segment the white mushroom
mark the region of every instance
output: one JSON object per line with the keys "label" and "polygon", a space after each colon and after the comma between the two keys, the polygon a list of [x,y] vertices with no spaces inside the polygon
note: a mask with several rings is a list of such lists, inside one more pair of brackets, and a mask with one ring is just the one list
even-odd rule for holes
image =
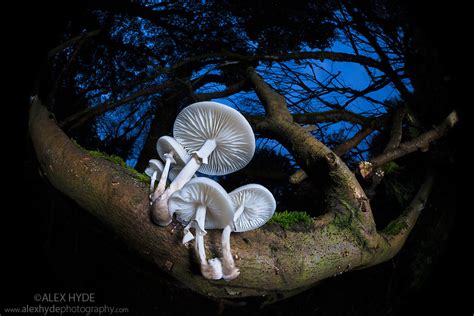
{"label": "white mushroom", "polygon": [[206,178],[199,177],[189,181],[182,189],[173,193],[169,199],[169,207],[171,214],[176,214],[177,220],[185,225],[183,243],[187,242],[193,239],[194,237],[190,231],[191,227],[195,229],[195,247],[196,255],[198,256],[202,275],[208,279],[218,279],[222,278],[222,266],[220,260],[216,258],[207,261],[204,244],[204,237],[207,233],[206,229],[213,229],[226,227],[233,219],[234,214],[231,201],[225,190],[216,181]]}
{"label": "white mushroom", "polygon": [[157,143],[157,151],[162,160],[165,161],[165,164],[160,180],[152,198],[152,201],[156,200],[165,190],[171,163],[172,164],[176,164],[179,166],[183,166],[188,162],[190,158],[182,146],[173,138],[169,136],[161,136]]}
{"label": "white mushroom", "polygon": [[151,178],[150,187],[150,199],[153,199],[152,198],[151,194],[154,192],[154,188],[157,177],[162,173],[164,167],[163,166],[162,162],[156,159],[151,159],[148,166],[145,170],[145,174],[149,176]]}
{"label": "white mushroom", "polygon": [[201,164],[197,167],[201,173],[209,175],[225,175],[239,170],[248,164],[254,155],[255,147],[255,140],[253,132],[250,125],[243,115],[234,109],[223,104],[212,102],[199,102],[191,105],[180,112],[174,124],[173,131],[174,138],[190,153],[194,155]]}
{"label": "white mushroom", "polygon": [[[184,166],[176,166],[172,168],[171,168],[169,172],[168,177],[171,180],[169,181],[173,181],[181,171],[182,170]],[[194,178],[196,177],[196,173],[195,176],[194,174],[192,178]]]}
{"label": "white mushroom", "polygon": [[236,189],[228,194],[231,200],[235,211],[233,219],[233,228],[229,225],[224,228],[222,235],[222,252],[223,256],[222,260],[223,278],[226,280],[231,280],[237,277],[240,273],[236,267],[232,255],[230,245],[230,235],[232,231],[239,232],[243,232],[255,229],[263,225],[273,216],[276,206],[276,202],[271,192],[260,184],[248,184]]}
{"label": "white mushroom", "polygon": [[181,189],[193,176],[198,171],[210,175],[224,175],[238,170],[244,167],[252,158],[255,150],[255,140],[252,129],[246,119],[237,111],[225,105],[213,102],[199,102],[191,105],[180,112],[174,124],[173,133],[175,138],[192,157],[172,182],[169,187],[156,201],[152,211],[152,217],[157,224],[165,226],[171,222],[171,216],[168,210],[168,198],[176,191]]}

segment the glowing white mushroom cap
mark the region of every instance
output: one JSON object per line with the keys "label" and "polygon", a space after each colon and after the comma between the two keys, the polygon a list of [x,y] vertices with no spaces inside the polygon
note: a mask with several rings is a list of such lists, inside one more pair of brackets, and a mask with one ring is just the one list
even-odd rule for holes
{"label": "glowing white mushroom cap", "polygon": [[255,148],[255,139],[251,126],[243,116],[239,112],[232,108],[222,104],[214,102],[199,102],[190,105],[180,112],[174,123],[173,132],[174,137],[185,149],[189,153],[199,150],[207,140],[214,140],[217,147],[213,150],[208,159],[208,164],[202,164],[198,171],[208,175],[225,175],[236,171],[247,165],[250,161],[254,154]]}
{"label": "glowing white mushroom cap", "polygon": [[234,231],[241,232],[252,230],[264,225],[273,215],[276,208],[276,202],[271,192],[260,184],[250,184],[237,188],[228,195],[232,201],[234,211],[243,206],[242,214],[234,219]]}
{"label": "glowing white mushroom cap", "polygon": [[150,177],[152,177],[154,172],[158,172],[158,174],[161,174],[162,170],[163,170],[164,166],[162,162],[156,159],[151,159],[148,166],[145,170],[145,174],[149,176]]}
{"label": "glowing white mushroom cap", "polygon": [[225,189],[215,181],[207,178],[198,177],[191,180],[180,190],[173,193],[169,199],[168,206],[171,214],[176,214],[176,218],[182,223],[186,225],[193,220],[198,206],[206,206],[205,227],[200,227],[201,230],[223,228],[232,222],[234,213],[231,201]]}
{"label": "glowing white mushroom cap", "polygon": [[189,161],[190,157],[184,149],[182,145],[178,143],[175,139],[169,136],[161,136],[158,141],[156,147],[159,155],[163,161],[166,160],[165,155],[173,151],[173,158],[177,165],[184,165]]}

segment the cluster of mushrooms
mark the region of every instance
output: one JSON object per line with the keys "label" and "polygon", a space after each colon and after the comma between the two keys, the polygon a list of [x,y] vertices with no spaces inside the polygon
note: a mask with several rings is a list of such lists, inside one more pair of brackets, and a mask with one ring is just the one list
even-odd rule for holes
{"label": "cluster of mushrooms", "polygon": [[[196,176],[196,172],[211,176],[226,175],[241,169],[249,163],[255,153],[255,140],[253,132],[247,120],[237,111],[225,105],[214,102],[199,102],[188,106],[178,114],[173,127],[173,137],[163,136],[157,141],[157,150],[162,161],[155,159],[149,160],[149,165],[145,172],[151,178],[150,189],[151,213],[153,221],[160,226],[166,226],[170,224],[174,215],[184,226],[183,245],[195,239],[194,243],[202,274],[205,278],[215,280],[223,278],[228,281],[237,277],[240,273],[234,262],[230,247],[230,232],[242,232],[255,229],[266,223],[272,216],[276,207],[275,199],[269,190],[258,184],[250,184],[240,187],[229,193],[217,182],[209,178]],[[222,257],[207,260],[204,245],[204,237],[207,233],[206,229],[222,229]],[[194,227],[195,237],[191,231]]]}

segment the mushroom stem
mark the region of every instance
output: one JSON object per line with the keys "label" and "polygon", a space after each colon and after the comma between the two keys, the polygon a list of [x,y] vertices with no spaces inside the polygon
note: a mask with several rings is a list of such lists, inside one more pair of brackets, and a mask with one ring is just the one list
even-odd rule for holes
{"label": "mushroom stem", "polygon": [[206,255],[204,245],[204,236],[200,235],[197,235],[195,240],[195,244],[196,250],[201,266],[206,265],[207,265]]}
{"label": "mushroom stem", "polygon": [[[150,193],[153,193],[154,189],[154,187],[157,177],[157,171],[154,171],[151,178],[150,187]],[[152,199],[151,196],[150,198]]]}
{"label": "mushroom stem", "polygon": [[215,140],[207,140],[203,145],[198,151],[194,152],[192,157],[173,181],[170,186],[171,193],[182,188],[192,177],[196,172],[202,164],[206,164],[209,156],[216,147],[216,143]]}
{"label": "mushroom stem", "polygon": [[201,235],[203,236],[207,234],[207,231],[204,229],[206,212],[206,207],[203,205],[199,205],[197,208],[196,213],[193,220],[190,221],[187,226],[184,227],[184,236],[182,242],[184,244],[194,239],[194,235],[193,235],[190,230],[193,226],[194,228],[197,236]]}
{"label": "mushroom stem", "polygon": [[170,166],[172,163],[176,163],[173,157],[174,153],[173,151],[165,155],[166,159],[165,161],[165,165],[162,173],[157,187],[153,195],[152,201],[153,200],[154,200],[160,196],[161,195],[162,195],[165,190]]}
{"label": "mushroom stem", "polygon": [[235,266],[234,260],[231,252],[230,243],[230,235],[232,231],[230,224],[223,229],[221,242],[222,244],[222,253],[223,255],[222,262],[223,278],[227,281],[234,279],[239,276],[240,272]]}
{"label": "mushroom stem", "polygon": [[222,278],[223,274],[221,261],[217,258],[210,259],[208,262],[206,259],[206,255],[204,245],[204,236],[198,234],[195,241],[195,249],[199,259],[201,274],[207,279],[218,280]]}
{"label": "mushroom stem", "polygon": [[196,236],[195,243],[195,249],[198,256],[202,275],[208,279],[215,279],[213,280],[221,279],[223,275],[222,270],[222,266],[219,259],[212,259],[207,262],[204,244],[204,236],[208,233],[204,230],[206,211],[206,206],[202,205],[199,205],[196,213],[194,221],[197,225],[191,225],[195,227],[195,232]]}
{"label": "mushroom stem", "polygon": [[168,203],[168,199],[175,191],[179,190],[187,183],[191,180],[193,176],[202,164],[207,162],[208,157],[216,147],[216,143],[215,140],[207,140],[200,149],[194,153],[192,157],[172,182],[169,187],[159,196],[160,202],[152,206],[152,214],[155,221],[159,226],[167,226],[171,221],[173,214],[169,212]]}
{"label": "mushroom stem", "polygon": [[209,155],[213,152],[216,147],[217,144],[215,140],[213,139],[208,139],[199,150],[195,152],[195,154],[201,161],[201,163],[206,164],[209,162],[207,160]]}
{"label": "mushroom stem", "polygon": [[197,211],[195,216],[195,220],[198,226],[198,228],[196,228],[196,234],[204,236],[207,233],[204,228],[205,226],[206,208],[207,207],[201,204],[197,207]]}
{"label": "mushroom stem", "polygon": [[168,208],[169,190],[166,190],[163,194],[151,202],[151,216],[153,221],[160,226],[165,226],[169,225],[172,221],[172,214],[169,213]]}

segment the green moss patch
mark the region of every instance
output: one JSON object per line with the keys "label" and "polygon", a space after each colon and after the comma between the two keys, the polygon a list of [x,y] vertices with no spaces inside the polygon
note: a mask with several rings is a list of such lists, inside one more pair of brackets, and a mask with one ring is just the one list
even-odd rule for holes
{"label": "green moss patch", "polygon": [[102,152],[96,151],[91,151],[93,150],[87,152],[92,156],[96,158],[102,158],[111,162],[125,169],[131,173],[136,179],[142,182],[147,183],[150,181],[148,176],[139,172],[133,168],[127,165],[124,160],[120,157],[115,155],[109,155]]}
{"label": "green moss patch", "polygon": [[308,224],[312,223],[312,219],[306,212],[296,211],[290,211],[284,210],[286,211],[275,213],[273,216],[269,221],[269,223],[277,224],[281,226],[282,228],[287,229],[294,224],[299,223],[303,223]]}
{"label": "green moss patch", "polygon": [[145,183],[149,183],[150,179],[148,176],[139,172],[133,168],[127,165],[124,160],[120,157],[115,155],[109,155],[100,151],[88,150],[81,146],[75,139],[71,139],[72,143],[76,145],[79,148],[88,152],[92,157],[105,159],[127,170],[134,177],[141,182]]}

